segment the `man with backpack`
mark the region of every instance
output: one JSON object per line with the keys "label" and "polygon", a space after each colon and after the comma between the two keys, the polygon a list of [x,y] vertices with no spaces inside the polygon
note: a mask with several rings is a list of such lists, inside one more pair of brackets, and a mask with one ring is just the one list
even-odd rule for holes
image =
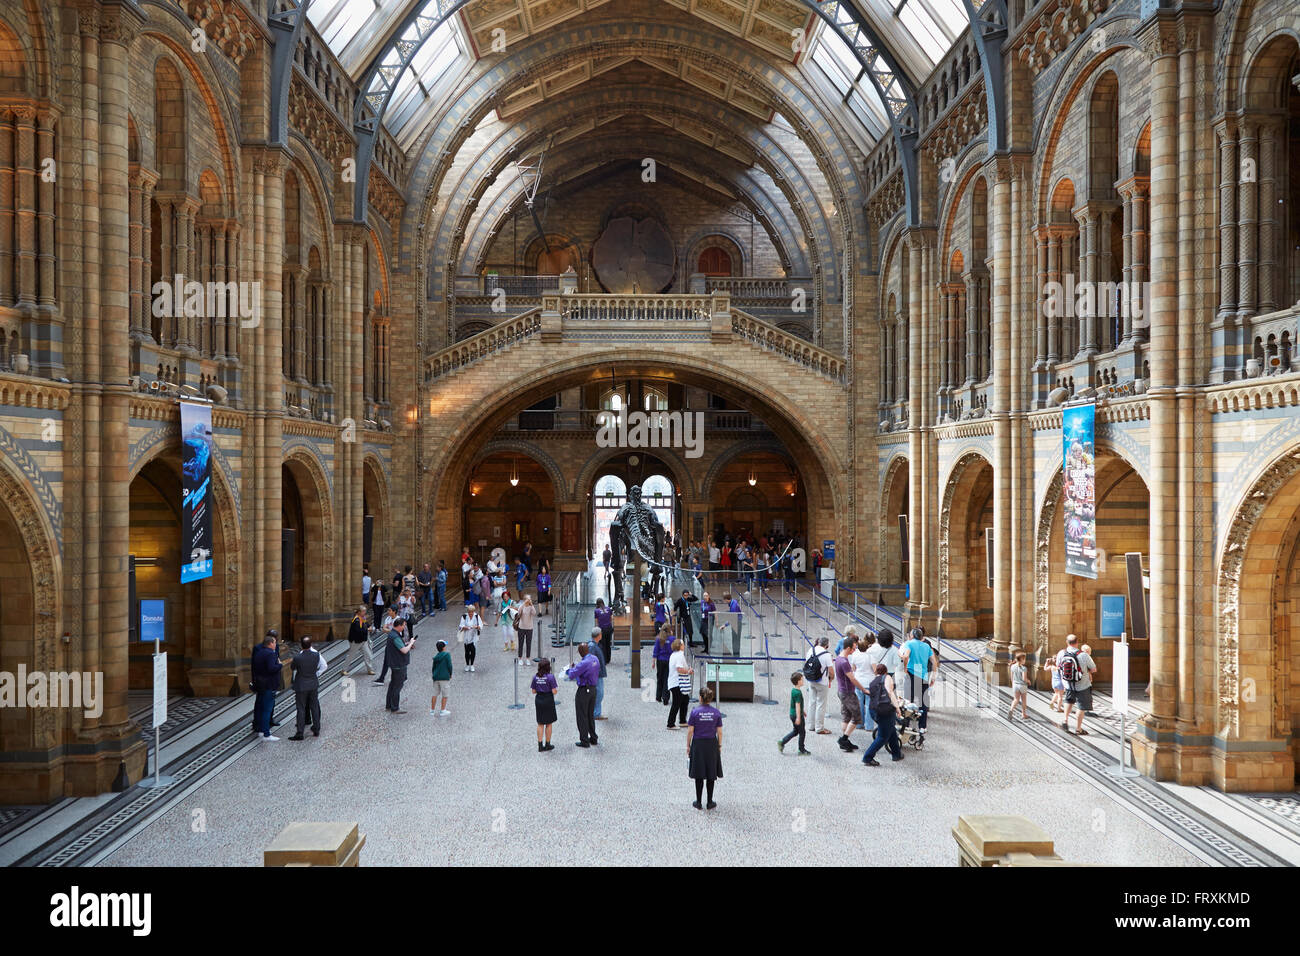
{"label": "man with backpack", "polygon": [[1058,653],[1056,660],[1058,671],[1067,689],[1065,713],[1062,729],[1069,733],[1069,720],[1072,709],[1078,708],[1074,734],[1082,736],[1089,733],[1082,728],[1084,714],[1092,708],[1092,675],[1098,670],[1091,656],[1080,648],[1078,637],[1071,633],[1067,637],[1067,647]]}
{"label": "man with backpack", "polygon": [[832,661],[828,637],[823,636],[810,648],[802,669],[807,682],[809,694],[808,709],[809,726],[819,734],[829,734],[825,727],[830,672]]}

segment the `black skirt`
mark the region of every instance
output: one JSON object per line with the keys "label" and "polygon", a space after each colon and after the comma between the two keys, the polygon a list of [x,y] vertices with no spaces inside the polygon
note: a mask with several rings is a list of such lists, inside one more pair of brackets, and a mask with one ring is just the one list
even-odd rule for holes
{"label": "black skirt", "polygon": [[557,722],[557,715],[553,693],[536,693],[536,722],[540,725],[548,725]]}
{"label": "black skirt", "polygon": [[692,739],[688,763],[689,767],[688,774],[691,779],[702,780],[714,780],[723,777],[720,749],[716,738],[697,738]]}

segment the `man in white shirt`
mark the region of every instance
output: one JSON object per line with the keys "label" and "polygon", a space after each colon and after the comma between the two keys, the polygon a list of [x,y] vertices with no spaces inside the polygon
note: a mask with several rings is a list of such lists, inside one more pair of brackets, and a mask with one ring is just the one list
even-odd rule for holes
{"label": "man in white shirt", "polygon": [[874,732],[875,723],[869,709],[866,689],[875,676],[874,665],[869,650],[874,644],[874,637],[859,638],[854,651],[848,656],[861,689],[855,689],[861,712],[861,728],[868,733]]}
{"label": "man in white shirt", "polygon": [[[1092,708],[1092,676],[1097,670],[1096,664],[1089,654],[1083,651],[1076,635],[1070,633],[1067,637],[1067,647],[1058,653],[1056,660],[1057,670],[1061,673],[1067,689],[1065,715],[1061,726],[1070,734],[1069,721],[1071,712],[1077,707],[1076,729],[1072,732],[1079,736],[1089,734],[1083,728],[1084,714]],[[1069,658],[1072,666],[1063,670],[1061,665]],[[1074,680],[1066,679],[1067,671],[1073,671]]]}
{"label": "man in white shirt", "polygon": [[829,646],[829,639],[823,635],[807,653],[806,658],[817,657],[821,667],[821,675],[817,680],[807,679],[809,694],[808,709],[809,727],[819,734],[828,734],[832,732],[825,728],[826,712],[833,658]]}
{"label": "man in white shirt", "polygon": [[715,541],[710,541],[709,548],[709,571],[716,571],[720,570],[720,561],[721,553]]}
{"label": "man in white shirt", "polygon": [[362,589],[362,604],[370,604],[370,593],[372,585],[372,581],[368,568],[363,568]]}

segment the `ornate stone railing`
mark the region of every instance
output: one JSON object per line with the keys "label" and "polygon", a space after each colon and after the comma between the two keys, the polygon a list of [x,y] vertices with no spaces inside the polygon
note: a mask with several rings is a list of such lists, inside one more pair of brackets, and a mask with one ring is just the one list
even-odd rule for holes
{"label": "ornate stone railing", "polygon": [[749,299],[760,300],[781,300],[788,302],[792,299],[793,289],[802,289],[810,300],[814,291],[814,281],[812,277],[772,278],[750,277],[707,278],[705,283],[708,293],[725,293],[735,300]]}
{"label": "ornate stone railing", "polygon": [[1247,378],[1284,374],[1300,370],[1300,355],[1297,351],[1298,338],[1300,338],[1300,303],[1287,309],[1255,317],[1250,320],[1251,357],[1248,361],[1245,373]]}
{"label": "ornate stone railing", "polygon": [[425,381],[429,382],[520,342],[541,331],[540,311],[535,309],[515,318],[508,320],[447,347],[425,359]]}
{"label": "ornate stone railing", "polygon": [[726,313],[730,307],[729,298],[726,294],[704,295],[636,295],[577,294],[569,295],[543,296],[541,310],[545,313],[558,313],[564,322],[629,322],[684,321],[709,323],[714,313]]}
{"label": "ornate stone railing", "polygon": [[740,311],[732,309],[732,333],[757,345],[765,350],[779,354],[840,384],[845,384],[847,380],[847,365],[844,358],[798,337],[785,332],[773,325]]}

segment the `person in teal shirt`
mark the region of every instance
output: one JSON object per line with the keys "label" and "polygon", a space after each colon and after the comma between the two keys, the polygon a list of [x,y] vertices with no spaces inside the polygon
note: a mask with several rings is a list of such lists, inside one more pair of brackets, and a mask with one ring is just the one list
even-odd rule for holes
{"label": "person in teal shirt", "polygon": [[931,644],[924,639],[922,629],[918,627],[911,630],[910,637],[899,653],[906,665],[906,678],[904,690],[904,697],[920,705],[918,728],[924,732],[927,722],[929,694],[929,687],[933,682],[937,664],[937,654]]}
{"label": "person in teal shirt", "polygon": [[[432,662],[432,673],[433,689],[432,693],[430,715],[449,716],[448,703],[449,684],[453,673],[453,665],[451,656],[446,649],[446,641],[439,640],[436,644],[436,653]],[[441,710],[437,705],[441,696]]]}

